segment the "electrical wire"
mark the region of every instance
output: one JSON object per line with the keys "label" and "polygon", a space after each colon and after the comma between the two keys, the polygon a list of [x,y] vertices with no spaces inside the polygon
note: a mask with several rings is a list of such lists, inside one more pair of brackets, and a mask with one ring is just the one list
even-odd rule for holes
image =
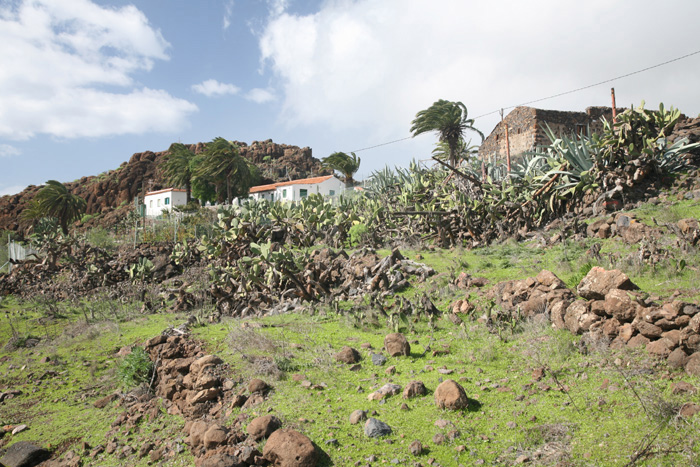
{"label": "electrical wire", "polygon": [[[670,64],[687,58],[696,55],[700,54],[700,49],[693,52],[638,70],[582,87],[541,98],[499,109],[474,117],[473,120],[501,112],[503,110],[508,110],[513,109],[519,106],[524,106],[563,96],[591,88],[641,73]],[[403,138],[351,151],[352,152],[358,152],[396,143],[413,138],[411,136]]]}

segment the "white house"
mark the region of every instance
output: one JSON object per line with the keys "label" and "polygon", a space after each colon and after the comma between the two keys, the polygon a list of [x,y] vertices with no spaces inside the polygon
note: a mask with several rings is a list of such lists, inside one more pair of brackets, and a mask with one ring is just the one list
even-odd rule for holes
{"label": "white house", "polygon": [[323,196],[333,197],[342,193],[345,189],[345,183],[332,175],[316,177],[253,187],[249,191],[251,198],[257,200],[280,201],[298,201],[312,194],[319,194]]}
{"label": "white house", "polygon": [[171,211],[173,206],[187,205],[187,192],[183,189],[168,188],[162,190],[147,192],[144,198],[144,203],[146,207],[146,216],[151,217],[160,216],[163,212],[163,210]]}

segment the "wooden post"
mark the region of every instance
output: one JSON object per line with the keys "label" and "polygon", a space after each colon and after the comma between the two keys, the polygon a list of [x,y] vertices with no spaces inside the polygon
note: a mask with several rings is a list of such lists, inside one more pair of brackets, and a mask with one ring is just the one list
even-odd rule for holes
{"label": "wooden post", "polygon": [[503,116],[504,112],[502,108],[500,111],[501,121],[501,123],[505,125],[506,150],[506,154],[507,168],[509,174],[511,171],[511,158],[509,140],[509,132],[508,125],[504,124],[504,120]]}
{"label": "wooden post", "polygon": [[616,123],[616,106],[615,91],[614,87],[612,88],[611,88],[612,108],[612,115],[613,123]]}

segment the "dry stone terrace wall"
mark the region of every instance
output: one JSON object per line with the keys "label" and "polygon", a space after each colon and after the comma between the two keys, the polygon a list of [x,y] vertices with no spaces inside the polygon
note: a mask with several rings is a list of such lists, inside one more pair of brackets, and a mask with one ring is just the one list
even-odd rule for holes
{"label": "dry stone terrace wall", "polygon": [[[663,302],[647,297],[638,291],[638,287],[621,271],[594,267],[578,285],[575,293],[567,288],[563,281],[549,271],[544,270],[534,278],[499,283],[489,291],[489,296],[503,309],[513,312],[519,309],[523,316],[529,319],[550,321],[555,328],[567,330],[575,334],[584,334],[583,345],[608,345],[612,348],[644,348],[651,354],[666,360],[671,367],[684,369],[688,374],[700,376],[700,306],[676,300]],[[452,313],[460,312],[456,303]]]}

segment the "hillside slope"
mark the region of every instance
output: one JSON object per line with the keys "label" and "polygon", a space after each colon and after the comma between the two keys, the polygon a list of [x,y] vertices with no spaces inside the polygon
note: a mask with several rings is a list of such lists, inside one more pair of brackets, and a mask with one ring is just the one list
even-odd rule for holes
{"label": "hillside slope", "polygon": [[[97,222],[101,225],[113,225],[123,214],[135,197],[144,195],[146,191],[167,188],[158,168],[167,151],[154,152],[146,151],[133,154],[129,160],[116,169],[105,172],[96,176],[86,176],[66,184],[71,192],[84,198],[87,202],[87,214],[102,214]],[[282,180],[303,178],[330,173],[321,167],[320,161],[312,156],[312,148],[273,143],[271,139],[262,142],[254,141],[249,145],[242,142],[235,142],[240,148],[241,155],[259,167],[264,178],[262,183],[273,183]],[[41,187],[32,185],[17,194],[0,197],[0,230],[21,231],[20,215]],[[205,143],[187,145],[197,154],[204,150]]]}

